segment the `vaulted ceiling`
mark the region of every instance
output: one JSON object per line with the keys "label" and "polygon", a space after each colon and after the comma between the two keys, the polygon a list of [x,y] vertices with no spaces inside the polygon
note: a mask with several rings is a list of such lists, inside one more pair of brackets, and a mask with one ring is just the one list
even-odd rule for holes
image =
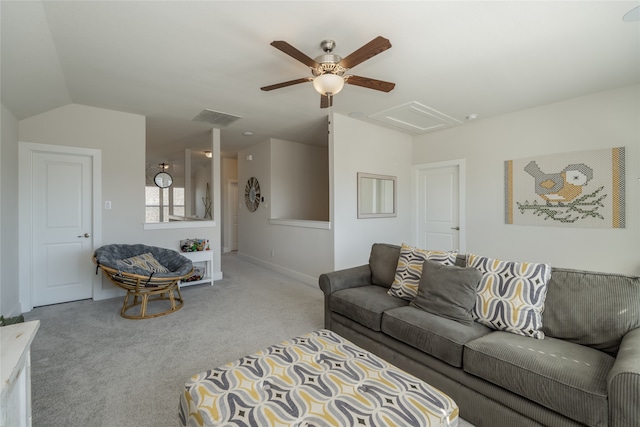
{"label": "vaulted ceiling", "polygon": [[270,137],[311,144],[326,144],[327,109],[320,109],[320,97],[309,82],[264,93],[259,87],[312,75],[308,67],[269,45],[274,40],[285,40],[311,58],[321,55],[320,41],[332,38],[336,43],[335,53],[344,57],[379,35],[389,39],[393,47],[350,70],[353,74],[397,83],[389,94],[348,84],[335,98],[332,111],[366,120],[380,112],[410,103],[426,106],[464,126],[469,114],[484,118],[640,82],[640,23],[623,21],[623,16],[639,4],[635,1],[284,1],[1,1],[1,101],[19,120],[71,103],[146,115],[148,139],[160,149],[180,149],[190,140],[198,140],[212,125],[191,120],[205,108],[242,117],[221,130],[223,151],[231,154]]}

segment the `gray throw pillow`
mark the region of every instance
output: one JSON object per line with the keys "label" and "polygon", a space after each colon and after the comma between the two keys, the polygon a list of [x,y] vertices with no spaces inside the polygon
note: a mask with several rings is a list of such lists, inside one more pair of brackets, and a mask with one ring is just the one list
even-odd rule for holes
{"label": "gray throw pillow", "polygon": [[474,321],[471,312],[476,300],[476,289],[482,277],[482,273],[477,269],[469,267],[448,266],[432,261],[426,260],[423,265],[422,276],[420,280],[417,295],[409,304],[414,307],[442,317],[457,321],[468,326],[472,326]]}
{"label": "gray throw pillow", "polygon": [[372,284],[389,288],[394,280],[397,265],[401,250],[400,246],[380,243],[373,243],[369,260],[369,264],[372,276],[371,279]]}

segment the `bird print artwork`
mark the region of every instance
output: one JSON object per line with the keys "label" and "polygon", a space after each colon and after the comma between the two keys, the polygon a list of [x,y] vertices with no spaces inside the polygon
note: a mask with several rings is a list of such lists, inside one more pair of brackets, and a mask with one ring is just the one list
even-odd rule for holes
{"label": "bird print artwork", "polygon": [[505,223],[519,225],[533,225],[599,228],[625,228],[625,146],[601,149],[563,153],[544,154],[531,157],[504,161]]}
{"label": "bird print artwork", "polygon": [[569,165],[560,172],[556,173],[544,173],[535,161],[533,160],[525,166],[524,170],[535,179],[535,193],[547,202],[547,204],[556,203],[559,205],[573,200],[582,194],[582,189],[593,177],[593,170],[588,166],[582,163]]}

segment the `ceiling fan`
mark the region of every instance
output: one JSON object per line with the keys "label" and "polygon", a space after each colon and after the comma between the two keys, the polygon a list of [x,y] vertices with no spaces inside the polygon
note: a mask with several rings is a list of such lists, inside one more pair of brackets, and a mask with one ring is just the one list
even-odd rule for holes
{"label": "ceiling fan", "polygon": [[374,79],[352,75],[345,75],[346,71],[388,49],[392,46],[388,39],[379,36],[344,58],[332,53],[336,43],[332,40],[325,40],[321,42],[321,48],[326,53],[312,59],[285,41],[272,41],[272,46],[311,68],[312,77],[305,77],[264,87],[260,90],[268,91],[306,82],[313,82],[314,87],[321,95],[321,108],[332,106],[333,98],[343,87],[345,83],[386,92],[391,92],[396,84]]}

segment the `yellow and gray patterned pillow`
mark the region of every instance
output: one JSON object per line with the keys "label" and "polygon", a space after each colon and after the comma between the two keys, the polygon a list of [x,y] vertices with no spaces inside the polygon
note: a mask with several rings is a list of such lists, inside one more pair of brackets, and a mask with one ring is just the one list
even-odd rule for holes
{"label": "yellow and gray patterned pillow", "polygon": [[139,255],[122,260],[118,261],[126,266],[144,270],[149,272],[160,273],[169,273],[170,271],[156,260],[152,253],[146,253]]}
{"label": "yellow and gray patterned pillow", "polygon": [[476,302],[472,314],[476,321],[491,328],[540,339],[545,338],[542,329],[542,314],[547,291],[547,285],[551,276],[551,268],[550,264],[502,261],[472,254],[467,256],[467,266],[476,268],[482,272],[482,276],[476,292]]}
{"label": "yellow and gray patterned pillow", "polygon": [[455,264],[457,255],[457,251],[445,252],[446,251],[425,250],[410,246],[403,243],[400,254],[393,283],[387,293],[392,296],[411,301],[417,294],[419,283],[422,275],[423,261],[428,260],[451,266]]}

